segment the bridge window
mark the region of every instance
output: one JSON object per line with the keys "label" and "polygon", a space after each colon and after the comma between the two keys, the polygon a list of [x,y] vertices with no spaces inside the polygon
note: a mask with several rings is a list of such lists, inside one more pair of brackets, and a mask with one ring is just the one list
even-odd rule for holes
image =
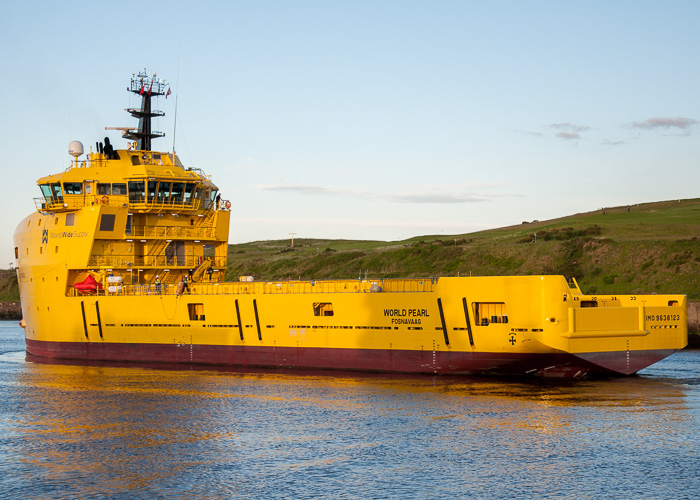
{"label": "bridge window", "polygon": [[98,183],[97,186],[97,195],[110,195],[111,193],[111,185],[108,183]]}
{"label": "bridge window", "polygon": [[47,200],[51,199],[52,195],[52,192],[50,187],[49,184],[40,185],[43,197]]}
{"label": "bridge window", "polygon": [[169,182],[159,182],[158,193],[157,197],[159,203],[168,202],[170,197],[170,193],[171,183]]}
{"label": "bridge window", "polygon": [[193,194],[195,184],[191,183],[187,183],[186,186],[184,196],[184,202],[185,204],[189,204]]}
{"label": "bridge window", "polygon": [[313,303],[314,316],[333,316],[334,314],[332,303]]}
{"label": "bridge window", "polygon": [[173,203],[177,204],[182,203],[184,187],[184,183],[172,183],[172,190],[171,194]]}
{"label": "bridge window", "polygon": [[152,180],[148,182],[148,199],[150,203],[156,202],[155,201],[157,190],[157,181]]}
{"label": "bridge window", "polygon": [[508,323],[508,317],[506,311],[505,303],[501,302],[482,302],[478,303],[474,303],[474,307],[475,321],[477,326],[486,326],[492,323]]}
{"label": "bridge window", "polygon": [[63,193],[62,192],[61,184],[59,183],[53,183],[51,185],[53,192],[54,197],[57,199],[62,200]]}
{"label": "bridge window", "polygon": [[125,183],[116,183],[112,185],[112,194],[115,195],[126,195],[127,193],[127,188]]}
{"label": "bridge window", "polygon": [[143,203],[145,200],[145,181],[129,181],[128,183],[129,201],[132,203]]}
{"label": "bridge window", "polygon": [[68,195],[81,195],[82,193],[82,183],[76,182],[66,182],[62,185],[64,186],[65,194]]}

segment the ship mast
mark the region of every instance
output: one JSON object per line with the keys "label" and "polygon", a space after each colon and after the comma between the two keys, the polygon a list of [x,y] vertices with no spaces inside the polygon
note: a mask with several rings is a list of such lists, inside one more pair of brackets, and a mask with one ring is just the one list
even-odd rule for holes
{"label": "ship mast", "polygon": [[151,118],[166,115],[161,111],[152,109],[151,104],[151,97],[156,96],[167,95],[169,92],[169,84],[165,83],[162,79],[157,79],[155,73],[150,78],[144,70],[137,75],[132,75],[131,83],[127,90],[142,97],[141,109],[133,108],[126,109],[132,116],[139,119],[138,129],[129,129],[123,131],[123,137],[138,141],[136,150],[151,151],[151,139],[155,138],[164,137],[164,133],[152,130],[151,123]]}

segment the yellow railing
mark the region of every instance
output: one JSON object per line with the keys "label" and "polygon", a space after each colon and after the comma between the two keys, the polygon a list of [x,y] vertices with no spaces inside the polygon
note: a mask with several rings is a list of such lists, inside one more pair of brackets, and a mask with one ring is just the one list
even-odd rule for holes
{"label": "yellow railing", "polygon": [[[101,195],[88,194],[84,195],[64,195],[60,197],[44,198],[45,197],[34,198],[36,210],[54,212],[75,210],[86,207],[101,205],[127,207],[131,210],[161,212],[177,212],[198,210],[203,207],[208,210],[214,210],[214,202],[198,199],[191,199],[186,202],[180,198],[170,198],[166,200],[158,200],[130,197],[126,195]],[[225,201],[220,204],[220,211],[229,211],[225,206]]]}
{"label": "yellow railing", "polygon": [[[194,268],[200,265],[201,261],[200,257],[192,256],[177,256],[169,257],[165,255],[149,256],[117,255],[107,256],[96,256],[94,255],[89,258],[88,267],[132,268],[130,267],[151,268],[165,268],[169,267],[178,268]],[[226,267],[227,262],[225,257],[213,258],[207,258],[212,261],[212,265],[216,267]]]}
{"label": "yellow railing", "polygon": [[[432,292],[436,280],[422,279],[362,280],[304,281],[272,282],[235,282],[221,283],[199,282],[189,284],[190,295],[229,295],[252,294],[311,294],[334,293],[373,293]],[[98,295],[120,295],[129,296],[152,295],[175,295],[177,288],[177,284],[161,284],[160,288],[153,284],[120,285],[114,293],[107,291],[101,290]],[[74,296],[78,293],[71,289],[69,295]]]}
{"label": "yellow railing", "polygon": [[130,236],[137,238],[176,239],[213,239],[215,236],[215,227],[204,227],[184,225],[182,226],[132,226],[131,231],[126,234]]}

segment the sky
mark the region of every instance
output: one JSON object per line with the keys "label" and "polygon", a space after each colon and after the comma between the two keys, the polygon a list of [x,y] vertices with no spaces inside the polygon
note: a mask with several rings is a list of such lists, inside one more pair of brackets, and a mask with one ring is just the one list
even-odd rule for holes
{"label": "sky", "polygon": [[622,205],[700,196],[700,30],[700,1],[491,1],[329,0],[124,3],[87,1],[7,2],[0,20],[1,103],[0,137],[7,180],[1,184],[0,269],[13,263],[12,236],[18,223],[34,209],[38,178],[65,170],[70,164],[68,142],[79,139],[87,149],[106,137],[118,148],[127,147],[119,132],[104,127],[137,125],[125,108],[139,105],[138,99],[126,90],[132,74],[145,70],[169,82],[173,95],[154,104],[167,115],[154,121],[154,128],[167,136],[153,141],[153,149],[176,152],[184,164],[207,172],[232,206],[230,243],[291,238],[399,240],[415,236],[460,234]]}

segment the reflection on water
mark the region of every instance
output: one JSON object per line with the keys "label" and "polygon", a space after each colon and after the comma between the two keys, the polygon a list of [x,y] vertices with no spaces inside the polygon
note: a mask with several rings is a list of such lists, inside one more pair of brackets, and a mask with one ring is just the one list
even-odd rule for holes
{"label": "reflection on water", "polygon": [[341,373],[256,372],[49,364],[24,361],[22,331],[12,324],[0,324],[0,449],[5,458],[0,466],[2,488],[9,496],[213,498],[230,497],[370,497],[451,498],[468,495],[483,497],[620,497],[669,498],[700,491],[697,470],[700,420],[700,352],[682,352],[632,378],[572,382],[528,381],[476,378],[383,376]]}

